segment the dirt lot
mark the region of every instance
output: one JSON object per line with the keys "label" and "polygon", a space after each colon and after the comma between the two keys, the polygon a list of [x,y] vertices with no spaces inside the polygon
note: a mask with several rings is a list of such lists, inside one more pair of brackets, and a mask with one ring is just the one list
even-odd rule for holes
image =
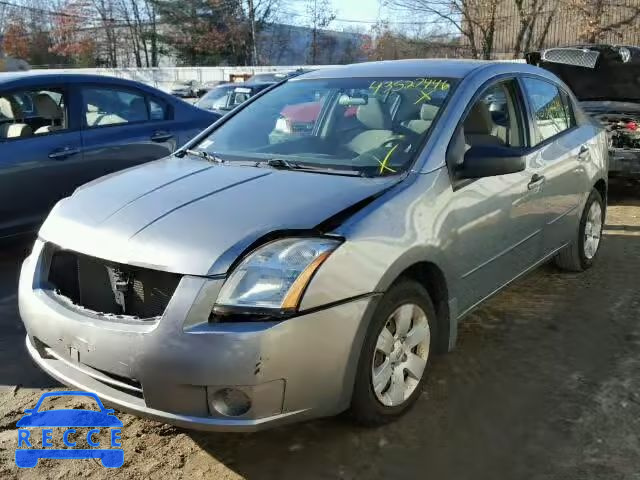
{"label": "dirt lot", "polygon": [[106,470],[93,460],[42,461],[34,470],[18,470],[12,460],[17,443],[15,424],[25,408],[31,408],[44,389],[59,387],[32,365],[23,347],[24,332],[18,317],[15,294],[19,249],[0,254],[0,478],[201,478],[304,478],[375,479],[379,478],[510,479],[640,479],[640,184],[614,187],[603,247],[597,266],[583,275],[563,274],[547,265],[503,292],[470,317],[463,327],[456,352],[435,359],[424,393],[415,408],[399,422],[376,430],[357,429],[341,418],[316,421],[254,434],[207,434],[190,432],[123,414],[122,442],[125,449],[125,466],[119,470]]}

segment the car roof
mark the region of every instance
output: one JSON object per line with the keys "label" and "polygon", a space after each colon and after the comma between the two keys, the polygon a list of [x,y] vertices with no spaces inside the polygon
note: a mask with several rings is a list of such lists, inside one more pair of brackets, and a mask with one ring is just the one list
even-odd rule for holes
{"label": "car roof", "polygon": [[84,83],[101,84],[118,85],[139,88],[143,87],[149,89],[153,88],[142,83],[134,81],[111,76],[104,75],[64,72],[58,72],[54,73],[50,72],[27,71],[25,72],[20,72],[0,73],[0,87],[10,86],[14,85],[19,86],[36,86],[45,83]]}
{"label": "car roof", "polygon": [[433,76],[451,78],[462,78],[477,70],[495,67],[506,64],[514,66],[514,71],[521,71],[519,66],[524,65],[516,62],[499,62],[478,60],[458,59],[409,59],[405,60],[393,60],[361,63],[320,69],[311,71],[292,78],[289,81],[298,81],[302,80],[359,77],[416,77]]}

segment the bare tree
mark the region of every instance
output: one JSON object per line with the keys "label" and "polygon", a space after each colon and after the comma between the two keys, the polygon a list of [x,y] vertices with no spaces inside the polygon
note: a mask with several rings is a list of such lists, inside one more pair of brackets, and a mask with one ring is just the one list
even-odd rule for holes
{"label": "bare tree", "polygon": [[[560,0],[513,0],[515,5],[519,22],[513,52],[513,58],[520,58],[524,52],[529,51],[533,45],[541,49],[545,41],[554,18],[560,4]],[[542,22],[542,29],[536,26]]]}
{"label": "bare tree", "polygon": [[114,68],[118,67],[118,33],[116,28],[115,15],[115,0],[93,0],[93,5],[101,22],[100,29],[104,33],[107,61],[107,66]]}
{"label": "bare tree", "polygon": [[459,43],[457,38],[429,25],[409,25],[401,31],[392,30],[387,22],[380,22],[372,28],[371,32],[374,39],[369,46],[366,42],[363,46],[364,53],[372,60],[382,60],[425,57],[460,57],[464,48]]}
{"label": "bare tree", "polygon": [[605,40],[606,36],[622,39],[624,29],[630,29],[637,26],[640,21],[640,3],[621,0],[564,0],[569,8],[574,12],[580,23],[580,40],[591,43]]}
{"label": "bare tree", "polygon": [[499,0],[388,0],[387,4],[393,8],[409,12],[414,17],[422,16],[428,20],[424,23],[447,25],[452,28],[468,42],[471,55],[475,58],[490,59],[493,52]]}
{"label": "bare tree", "polygon": [[306,11],[309,21],[309,25],[311,29],[311,41],[309,55],[309,60],[311,64],[316,64],[318,59],[318,55],[320,44],[320,37],[322,34],[321,30],[326,29],[336,17],[336,13],[331,7],[329,0],[307,0]]}
{"label": "bare tree", "polygon": [[281,0],[246,0],[246,5],[243,4],[244,15],[248,19],[249,25],[249,32],[250,36],[249,41],[251,63],[254,65],[259,65],[260,61],[259,44],[259,40],[258,36],[261,30],[265,27],[267,22],[271,21],[276,18],[281,6]]}
{"label": "bare tree", "polygon": [[[6,4],[0,4],[0,36],[2,36],[4,32],[6,26],[6,22],[8,7]],[[0,54],[2,51],[2,44],[0,41]]]}

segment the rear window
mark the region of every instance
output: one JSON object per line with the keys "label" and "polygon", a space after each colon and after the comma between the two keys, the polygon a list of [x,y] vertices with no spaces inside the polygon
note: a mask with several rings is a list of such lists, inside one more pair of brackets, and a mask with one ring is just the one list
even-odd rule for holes
{"label": "rear window", "polygon": [[127,90],[100,88],[83,88],[83,104],[85,115],[85,122],[88,127],[96,127],[141,122],[149,120],[149,114],[145,98],[142,94]]}
{"label": "rear window", "polygon": [[572,115],[568,109],[566,94],[564,96],[560,89],[554,85],[546,81],[532,78],[524,78],[523,81],[526,94],[534,116],[536,137],[534,144],[538,144],[563,132],[573,126],[573,122]]}

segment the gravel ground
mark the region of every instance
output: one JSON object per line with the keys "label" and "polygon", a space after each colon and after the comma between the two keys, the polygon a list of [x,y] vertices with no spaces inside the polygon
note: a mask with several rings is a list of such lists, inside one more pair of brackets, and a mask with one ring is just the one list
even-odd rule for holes
{"label": "gravel ground", "polygon": [[[601,256],[596,266],[585,274],[563,274],[546,265],[500,294],[476,311],[463,326],[456,351],[434,360],[425,391],[414,409],[398,422],[379,429],[358,429],[342,418],[315,421],[253,434],[220,434],[191,432],[123,414],[122,442],[125,450],[125,467],[109,471],[93,460],[41,461],[35,469],[18,470],[12,460],[17,443],[16,422],[46,389],[60,387],[32,365],[23,347],[24,332],[18,317],[15,293],[20,247],[0,254],[0,478],[64,478],[68,477],[111,478],[239,478],[398,479],[431,476],[448,479],[625,479],[640,480],[640,285],[640,184],[614,186]],[[53,403],[58,408],[65,403],[59,399]]]}

